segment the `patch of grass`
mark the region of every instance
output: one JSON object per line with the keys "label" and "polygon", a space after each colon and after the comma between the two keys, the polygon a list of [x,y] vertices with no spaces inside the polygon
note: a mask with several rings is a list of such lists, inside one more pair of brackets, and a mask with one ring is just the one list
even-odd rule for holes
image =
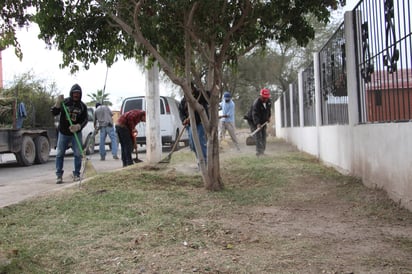
{"label": "patch of grass", "polygon": [[[206,192],[200,174],[190,175],[168,170],[146,170],[135,167],[98,176],[84,184],[82,188],[73,188],[0,209],[0,273],[185,273],[269,273],[281,268],[304,270],[308,259],[315,249],[313,239],[298,240],[294,237],[286,238],[273,234],[261,236],[259,231],[254,231],[253,221],[246,222],[237,218],[250,208],[257,207],[281,206],[282,202],[301,198],[292,187],[299,189],[310,184],[334,184],[337,197],[358,206],[359,211],[372,206],[363,203],[371,192],[365,192],[361,183],[353,178],[341,175],[332,169],[322,166],[315,158],[288,148],[270,157],[256,159],[251,156],[232,157],[222,161],[222,173],[225,189],[219,192]],[[382,213],[386,216],[394,213],[397,207],[384,201],[380,195],[375,208],[367,210],[367,215]],[[171,158],[177,162],[192,161],[193,152],[178,152]],[[399,239],[405,250],[410,251],[410,239]],[[300,266],[294,259],[299,253],[303,258]],[[275,264],[272,260],[275,256],[279,259]],[[240,228],[246,223],[250,228]]]}

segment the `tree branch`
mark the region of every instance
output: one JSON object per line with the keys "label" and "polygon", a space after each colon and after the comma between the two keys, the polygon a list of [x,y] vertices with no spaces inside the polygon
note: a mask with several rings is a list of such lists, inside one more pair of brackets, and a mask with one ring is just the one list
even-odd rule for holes
{"label": "tree branch", "polygon": [[239,19],[229,30],[226,34],[223,40],[222,46],[220,52],[220,56],[225,56],[225,55],[227,51],[228,50],[232,35],[237,31],[244,25],[246,18],[251,10],[251,5],[250,1],[246,1],[246,7],[244,8],[240,18]]}

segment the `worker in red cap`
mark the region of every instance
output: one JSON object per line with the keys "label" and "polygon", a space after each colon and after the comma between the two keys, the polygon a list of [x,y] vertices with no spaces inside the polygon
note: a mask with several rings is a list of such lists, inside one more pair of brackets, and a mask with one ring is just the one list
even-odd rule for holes
{"label": "worker in red cap", "polygon": [[265,150],[266,146],[267,130],[267,125],[270,121],[271,115],[271,108],[272,106],[270,98],[271,97],[270,90],[266,88],[260,89],[260,96],[255,100],[251,106],[249,111],[245,118],[247,118],[251,131],[252,132],[259,128],[261,129],[254,135],[256,142],[256,155],[259,157],[264,155]]}

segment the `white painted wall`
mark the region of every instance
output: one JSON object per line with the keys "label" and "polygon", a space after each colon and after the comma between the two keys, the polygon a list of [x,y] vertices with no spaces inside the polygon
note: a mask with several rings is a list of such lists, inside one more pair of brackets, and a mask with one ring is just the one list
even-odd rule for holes
{"label": "white painted wall", "polygon": [[[349,124],[345,125],[322,126],[320,119],[320,100],[316,100],[317,116],[316,127],[297,127],[281,128],[281,109],[280,100],[276,101],[274,105],[275,111],[275,131],[277,136],[297,146],[297,148],[314,156],[327,165],[332,166],[342,173],[359,177],[366,186],[384,189],[390,198],[412,211],[412,121],[400,123],[389,123],[359,124],[356,69],[355,62],[355,54],[354,27],[352,23],[351,13],[345,13],[345,24],[347,68]],[[315,75],[315,96],[319,99],[319,85],[316,85],[319,78]],[[314,64],[315,72],[319,70],[317,54],[314,54]],[[300,97],[301,125],[303,125],[303,103]],[[299,88],[302,88],[302,74],[299,74]],[[302,96],[302,89],[298,93]]]}
{"label": "white painted wall", "polygon": [[[316,127],[282,128],[276,122],[276,133],[278,137],[296,145],[298,149],[308,153],[320,159],[324,164],[334,167],[340,172],[361,178],[364,184],[369,187],[375,187],[384,189],[390,198],[399,203],[408,209],[412,211],[412,123],[396,123],[361,125],[352,127],[348,126],[330,126],[320,127],[317,132]],[[316,141],[319,136],[320,141],[318,147]]]}

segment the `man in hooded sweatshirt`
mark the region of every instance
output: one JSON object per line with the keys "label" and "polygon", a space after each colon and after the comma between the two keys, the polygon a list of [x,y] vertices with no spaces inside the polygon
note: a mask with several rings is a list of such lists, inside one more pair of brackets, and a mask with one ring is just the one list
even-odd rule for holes
{"label": "man in hooded sweatshirt", "polygon": [[[78,140],[82,141],[82,134],[81,130],[87,125],[88,117],[87,106],[81,101],[82,95],[82,88],[77,84],[75,84],[71,87],[69,97],[66,98],[62,95],[58,96],[55,104],[52,108],[51,111],[54,116],[60,115],[58,129],[58,135],[56,157],[56,177],[57,175],[56,183],[59,184],[63,183],[63,175],[64,171],[63,169],[65,152],[70,142],[71,143],[74,156],[74,160],[73,181],[80,181],[80,173],[82,162],[81,150],[79,147],[74,134],[78,135]],[[63,109],[63,103],[66,107],[72,124],[71,126],[65,112]]]}

